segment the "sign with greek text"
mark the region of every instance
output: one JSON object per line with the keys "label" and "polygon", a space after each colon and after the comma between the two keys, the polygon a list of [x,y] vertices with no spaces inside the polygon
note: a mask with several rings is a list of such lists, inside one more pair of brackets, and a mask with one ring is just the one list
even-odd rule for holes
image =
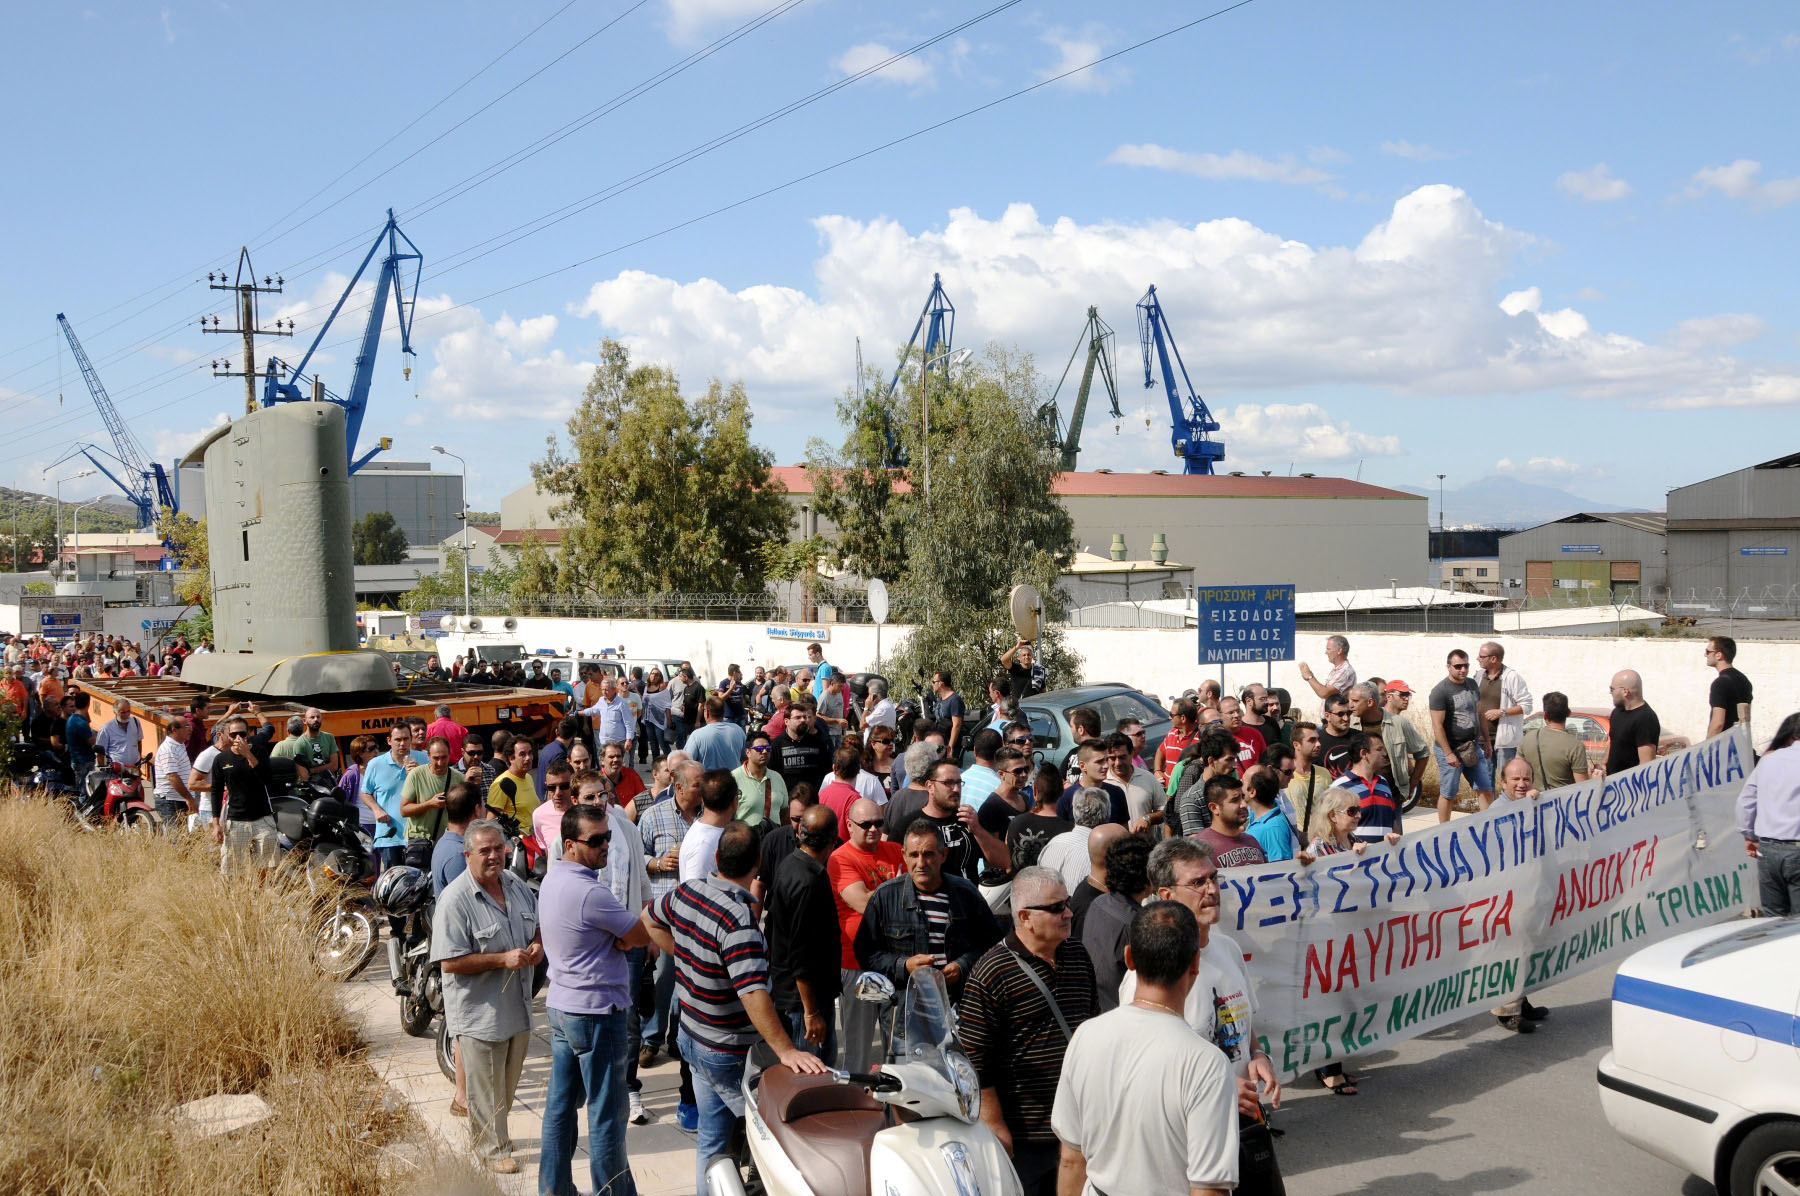
{"label": "sign with greek text", "polygon": [[765,634],[772,639],[796,641],[821,642],[828,641],[830,637],[830,629],[825,627],[788,626],[766,625]]}
{"label": "sign with greek text", "polygon": [[1289,1076],[1393,1044],[1486,1011],[1533,990],[1622,959],[1654,941],[1741,914],[1756,891],[1756,869],[1734,827],[1737,794],[1754,761],[1748,731],[1742,727],[1621,773],[1518,801],[1497,798],[1490,809],[1359,853],[1324,855],[1307,867],[1291,862],[1223,871],[1219,928],[1242,947],[1257,995],[1257,1035],[1281,1074]]}
{"label": "sign with greek text", "polygon": [[1295,621],[1295,586],[1283,585],[1196,587],[1196,622],[1199,638],[1199,663],[1203,665],[1281,661],[1294,659]]}

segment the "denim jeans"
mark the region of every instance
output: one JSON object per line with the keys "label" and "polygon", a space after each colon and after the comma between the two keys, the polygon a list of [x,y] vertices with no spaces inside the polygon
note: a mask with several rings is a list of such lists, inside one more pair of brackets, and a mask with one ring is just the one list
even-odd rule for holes
{"label": "denim jeans", "polygon": [[155,798],[155,806],[167,830],[172,831],[186,829],[186,820],[189,813],[187,802],[179,798],[165,798],[159,795]]}
{"label": "denim jeans", "polygon": [[684,1029],[677,1036],[683,1058],[691,1064],[698,1112],[698,1129],[696,1141],[696,1193],[704,1193],[706,1170],[717,1156],[730,1156],[735,1130],[743,1108],[741,1085],[746,1064],[746,1055],[720,1051],[695,1041]]}
{"label": "denim jeans", "polygon": [[642,724],[642,743],[648,758],[652,762],[667,755],[669,750],[669,737],[666,729],[645,720]]}
{"label": "denim jeans", "polygon": [[1494,792],[1493,775],[1489,759],[1485,753],[1477,748],[1475,763],[1465,767],[1456,756],[1447,758],[1441,747],[1434,745],[1432,750],[1438,766],[1440,782],[1440,799],[1447,801],[1455,797],[1465,777],[1472,789],[1478,792]]}
{"label": "denim jeans", "polygon": [[1494,754],[1492,762],[1494,777],[1497,781],[1502,775],[1506,764],[1518,754],[1518,747],[1498,747],[1494,748]]}
{"label": "denim jeans", "polygon": [[626,1151],[627,1101],[626,1091],[627,1013],[624,1009],[597,1015],[569,1013],[548,1008],[552,1054],[543,1121],[538,1187],[540,1194],[575,1196],[572,1174],[572,1158],[578,1138],[577,1112],[585,1103],[588,1113],[590,1170],[594,1191],[615,1196],[635,1196],[636,1190]]}
{"label": "denim jeans", "polygon": [[1800,910],[1800,844],[1763,841],[1758,844],[1758,868],[1761,904],[1764,913],[1776,916],[1791,916]]}
{"label": "denim jeans", "polygon": [[642,1042],[659,1051],[666,1041],[673,1048],[675,1036],[670,1032],[676,973],[673,955],[663,950],[654,962],[654,1008],[642,1030]]}
{"label": "denim jeans", "polygon": [[804,1014],[802,1010],[784,1011],[781,1015],[794,1045],[801,1050],[814,1055],[829,1066],[836,1064],[836,1012],[835,1001],[827,1004],[823,1014],[826,1030],[823,1045],[816,1044],[805,1038]]}
{"label": "denim jeans", "polygon": [[684,747],[691,729],[685,720],[671,712],[668,718],[668,739],[675,749],[679,749]]}

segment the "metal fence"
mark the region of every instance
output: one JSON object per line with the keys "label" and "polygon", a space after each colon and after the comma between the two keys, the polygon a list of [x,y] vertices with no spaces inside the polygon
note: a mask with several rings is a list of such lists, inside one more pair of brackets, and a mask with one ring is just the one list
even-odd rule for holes
{"label": "metal fence", "polygon": [[[672,619],[752,622],[777,621],[836,623],[870,623],[866,596],[860,593],[843,593],[827,588],[808,589],[798,582],[775,583],[763,591],[735,592],[694,592],[668,591],[599,596],[579,596],[552,594],[472,597],[473,612],[484,617],[505,615],[629,619]],[[461,612],[461,601],[443,602],[443,609]]]}

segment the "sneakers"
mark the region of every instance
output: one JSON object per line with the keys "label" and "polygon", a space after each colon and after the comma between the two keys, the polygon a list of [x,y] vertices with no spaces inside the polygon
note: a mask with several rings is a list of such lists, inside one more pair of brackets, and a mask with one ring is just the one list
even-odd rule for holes
{"label": "sneakers", "polygon": [[698,1110],[695,1104],[682,1102],[677,1104],[676,1114],[678,1127],[685,1133],[694,1134],[698,1132]]}
{"label": "sneakers", "polygon": [[644,1125],[650,1122],[651,1118],[643,1103],[640,1093],[633,1091],[628,1093],[629,1119],[630,1123],[636,1125]]}
{"label": "sneakers", "polygon": [[659,1052],[656,1047],[645,1045],[640,1051],[638,1059],[638,1065],[640,1069],[646,1069],[652,1067],[658,1059]]}
{"label": "sneakers", "polygon": [[1535,1023],[1523,1015],[1497,1016],[1497,1022],[1501,1028],[1513,1033],[1527,1034],[1535,1032]]}

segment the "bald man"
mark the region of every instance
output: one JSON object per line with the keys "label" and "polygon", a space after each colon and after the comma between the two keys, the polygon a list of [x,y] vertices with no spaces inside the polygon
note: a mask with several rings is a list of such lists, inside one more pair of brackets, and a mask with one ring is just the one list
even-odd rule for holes
{"label": "bald man", "polygon": [[1615,705],[1610,718],[1608,754],[1604,766],[1604,775],[1616,774],[1656,758],[1661,734],[1660,722],[1656,713],[1645,701],[1641,676],[1632,670],[1621,670],[1612,677],[1610,690]]}
{"label": "bald man", "polygon": [[1074,917],[1071,935],[1079,941],[1086,913],[1090,905],[1106,892],[1106,876],[1105,863],[1107,848],[1128,832],[1126,828],[1116,823],[1108,822],[1093,828],[1087,839],[1087,851],[1090,871],[1071,892],[1069,898]]}
{"label": "bald man", "polygon": [[[859,798],[848,805],[846,841],[830,854],[826,869],[837,915],[840,980],[843,988],[853,985],[860,968],[852,946],[872,893],[884,883],[898,876],[904,867],[902,844],[883,840],[883,809],[867,798]],[[844,1066],[851,1071],[863,1071],[881,1062],[875,1005],[851,999],[841,1003]]]}
{"label": "bald man", "polygon": [[[1513,804],[1521,806],[1539,799],[1540,791],[1536,788],[1533,769],[1525,757],[1515,756],[1502,768],[1496,803],[1504,808]],[[1533,1033],[1536,1023],[1549,1016],[1549,1011],[1530,1002],[1527,995],[1523,994],[1517,999],[1492,1010],[1501,1028],[1512,1033]]]}
{"label": "bald man", "polygon": [[841,987],[839,929],[835,899],[827,873],[827,862],[839,843],[836,813],[823,804],[807,807],[796,829],[797,848],[778,867],[768,896],[766,926],[769,948],[773,1000],[797,1046],[830,1064],[836,1059],[835,1006]]}

